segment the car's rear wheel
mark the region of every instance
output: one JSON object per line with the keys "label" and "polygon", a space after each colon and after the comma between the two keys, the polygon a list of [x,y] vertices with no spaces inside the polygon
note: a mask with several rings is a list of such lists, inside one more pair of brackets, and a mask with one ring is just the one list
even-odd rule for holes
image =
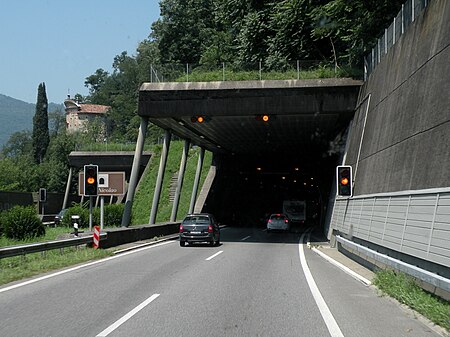
{"label": "car's rear wheel", "polygon": [[185,246],[186,242],[184,241],[180,241],[180,246],[183,247]]}

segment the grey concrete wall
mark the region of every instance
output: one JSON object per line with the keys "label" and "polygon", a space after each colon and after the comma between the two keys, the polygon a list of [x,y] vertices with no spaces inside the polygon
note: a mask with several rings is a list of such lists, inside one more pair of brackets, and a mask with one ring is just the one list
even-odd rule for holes
{"label": "grey concrete wall", "polygon": [[447,277],[450,264],[450,47],[450,0],[434,0],[422,13],[381,60],[361,89],[358,105],[350,130],[345,164],[352,165],[354,176],[354,196],[350,198],[336,198],[330,228],[347,238],[416,266]]}
{"label": "grey concrete wall", "polygon": [[[362,88],[359,100],[360,106],[355,114],[346,161],[357,170],[355,181],[355,195],[446,187],[450,186],[450,15],[450,2],[446,0],[436,0],[431,3],[383,58]],[[357,159],[366,112],[367,118],[359,163]],[[368,98],[370,95],[370,104],[367,110]]]}

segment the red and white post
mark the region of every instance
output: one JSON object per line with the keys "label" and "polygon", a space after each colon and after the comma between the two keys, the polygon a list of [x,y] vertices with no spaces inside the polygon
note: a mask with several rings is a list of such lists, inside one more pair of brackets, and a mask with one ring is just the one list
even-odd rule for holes
{"label": "red and white post", "polygon": [[100,240],[100,227],[98,226],[94,226],[93,243],[94,250],[95,248],[96,250],[99,246]]}

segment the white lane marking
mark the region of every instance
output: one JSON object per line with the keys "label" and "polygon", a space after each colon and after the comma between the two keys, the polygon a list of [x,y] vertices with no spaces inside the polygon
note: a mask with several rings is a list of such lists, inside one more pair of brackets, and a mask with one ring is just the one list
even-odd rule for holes
{"label": "white lane marking", "polygon": [[303,243],[303,239],[305,234],[302,234],[299,244],[299,254],[302,267],[303,271],[312,294],[321,314],[331,336],[332,337],[344,337],[337,323],[328,307],[321,294],[315,282],[311,272],[307,264],[304,252]]}
{"label": "white lane marking", "polygon": [[207,261],[209,261],[220,254],[224,252],[222,251],[220,251],[211,256],[205,259]]}
{"label": "white lane marking", "polygon": [[247,236],[243,238],[242,237],[241,241],[244,241],[250,238],[252,236]]}
{"label": "white lane marking", "polygon": [[161,295],[159,294],[153,294],[153,295],[139,305],[121,318],[104,330],[95,337],[105,337],[115,330],[124,323],[144,308],[153,301]]}
{"label": "white lane marking", "polygon": [[160,243],[154,245],[145,247],[132,251],[126,252],[122,254],[109,257],[91,262],[71,268],[67,269],[47,275],[33,279],[7,287],[0,289],[0,293],[4,292],[21,287],[27,285],[44,280],[77,270],[94,265],[125,256],[131,254],[132,254],[148,249],[157,247],[171,243],[177,242],[175,241],[168,241]]}
{"label": "white lane marking", "polygon": [[318,254],[332,264],[336,266],[356,279],[368,286],[372,284],[372,282],[364,277],[360,275],[344,265],[337,261],[333,259],[318,249],[312,246],[312,250]]}

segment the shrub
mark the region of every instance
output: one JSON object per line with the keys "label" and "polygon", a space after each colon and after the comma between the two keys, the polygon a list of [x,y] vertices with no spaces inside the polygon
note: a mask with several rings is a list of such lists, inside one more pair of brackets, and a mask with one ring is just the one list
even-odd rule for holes
{"label": "shrub", "polygon": [[15,206],[5,213],[2,218],[3,230],[6,237],[11,239],[24,240],[30,238],[37,237],[45,235],[45,227],[35,211],[34,207],[30,206],[25,207],[23,206]]}
{"label": "shrub", "polygon": [[104,220],[105,226],[112,227],[120,227],[122,222],[122,217],[124,210],[124,204],[113,204],[105,206],[104,212],[105,212],[104,216]]}
{"label": "shrub", "polygon": [[[63,219],[63,223],[65,226],[72,227],[71,215],[76,215],[80,216],[79,228],[89,228],[89,206],[85,207],[79,204],[77,204],[69,208]],[[122,216],[124,209],[124,204],[114,204],[110,205],[104,205],[104,221],[105,227],[121,226]],[[100,225],[100,207],[93,207],[93,225]]]}
{"label": "shrub", "polygon": [[75,205],[69,208],[65,215],[63,219],[63,225],[69,227],[73,227],[72,220],[72,216],[75,215],[81,216],[78,224],[80,229],[84,227],[86,229],[89,225],[89,209],[84,208],[81,204],[75,204]]}
{"label": "shrub", "polygon": [[[104,205],[104,227],[120,227],[122,220],[122,216],[124,209],[124,204],[113,204],[109,205]],[[100,226],[100,207],[93,208],[93,224]]]}

